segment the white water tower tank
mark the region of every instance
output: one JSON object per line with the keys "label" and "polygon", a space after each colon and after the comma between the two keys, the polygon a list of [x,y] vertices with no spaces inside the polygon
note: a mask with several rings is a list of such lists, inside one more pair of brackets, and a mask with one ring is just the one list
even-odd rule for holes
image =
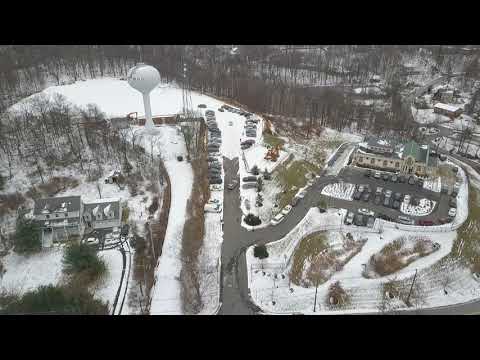
{"label": "white water tower tank", "polygon": [[154,134],[155,130],[152,118],[150,102],[150,98],[149,94],[160,82],[160,75],[157,69],[152,66],[147,65],[143,63],[137,63],[137,65],[129,70],[127,76],[127,80],[130,86],[142,93],[144,102],[145,114],[145,131]]}

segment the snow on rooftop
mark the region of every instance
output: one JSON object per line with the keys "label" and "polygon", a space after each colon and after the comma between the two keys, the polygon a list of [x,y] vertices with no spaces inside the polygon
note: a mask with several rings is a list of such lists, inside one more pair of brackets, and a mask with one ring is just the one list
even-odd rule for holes
{"label": "snow on rooftop", "polygon": [[442,109],[451,112],[455,112],[462,108],[462,106],[447,104],[441,103],[437,103],[433,106],[436,108]]}
{"label": "snow on rooftop", "polygon": [[98,204],[105,203],[118,202],[122,199],[114,197],[113,197],[109,198],[104,198],[91,200],[87,201],[83,201],[84,204]]}

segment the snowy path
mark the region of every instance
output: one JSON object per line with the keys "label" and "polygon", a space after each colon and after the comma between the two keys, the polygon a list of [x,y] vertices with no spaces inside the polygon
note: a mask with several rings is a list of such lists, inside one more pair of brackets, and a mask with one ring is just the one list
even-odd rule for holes
{"label": "snowy path", "polygon": [[[182,306],[180,293],[181,285],[179,279],[180,272],[182,267],[181,256],[182,239],[184,223],[187,216],[187,201],[190,197],[193,184],[193,171],[189,162],[184,161],[180,162],[176,160],[176,154],[186,154],[186,149],[184,140],[175,127],[167,126],[161,126],[160,135],[156,137],[158,154],[161,154],[171,182],[171,201],[169,217],[164,241],[162,254],[159,259],[155,273],[156,281],[151,296],[150,314],[182,314]],[[149,139],[143,139],[148,143]]]}

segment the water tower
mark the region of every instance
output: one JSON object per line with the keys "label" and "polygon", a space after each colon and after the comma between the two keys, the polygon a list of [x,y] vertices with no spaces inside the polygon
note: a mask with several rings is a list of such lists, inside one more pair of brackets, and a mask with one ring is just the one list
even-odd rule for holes
{"label": "water tower", "polygon": [[152,118],[150,99],[150,93],[160,82],[160,75],[157,69],[143,63],[137,63],[137,65],[128,71],[127,80],[130,86],[142,93],[143,97],[145,112],[145,133],[155,134],[156,130]]}

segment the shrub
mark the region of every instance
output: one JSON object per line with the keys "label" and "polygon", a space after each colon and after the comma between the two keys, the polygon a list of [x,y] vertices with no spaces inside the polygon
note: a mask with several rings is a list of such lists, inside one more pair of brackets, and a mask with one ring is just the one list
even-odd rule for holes
{"label": "shrub", "polygon": [[0,194],[0,216],[5,214],[9,211],[15,211],[25,202],[25,198],[18,192],[13,193],[5,194]]}
{"label": "shrub", "polygon": [[73,243],[65,250],[63,261],[63,270],[66,274],[73,275],[85,275],[90,280],[98,279],[106,270],[106,266],[103,260],[99,258],[95,249],[85,244]]}
{"label": "shrub", "polygon": [[269,255],[265,245],[258,245],[254,247],[254,257],[261,259],[267,258]]}
{"label": "shrub", "polygon": [[17,219],[15,236],[14,237],[14,251],[20,253],[37,251],[41,249],[40,226],[32,220],[26,218],[22,215]]}
{"label": "shrub", "polygon": [[1,312],[5,314],[21,314],[44,313],[66,314],[89,315],[108,315],[108,305],[97,299],[94,299],[92,294],[88,292],[85,288],[75,288],[71,286],[60,286],[48,285],[46,286],[41,286],[35,290],[27,292],[20,298],[13,297],[9,303],[5,307]]}
{"label": "shrub", "polygon": [[151,204],[148,209],[149,213],[152,215],[158,210],[159,206],[159,200],[158,196],[155,196],[153,199]]}
{"label": "shrub", "polygon": [[261,221],[259,217],[254,215],[250,213],[245,216],[244,221],[247,225],[253,226],[257,226],[261,224]]}

